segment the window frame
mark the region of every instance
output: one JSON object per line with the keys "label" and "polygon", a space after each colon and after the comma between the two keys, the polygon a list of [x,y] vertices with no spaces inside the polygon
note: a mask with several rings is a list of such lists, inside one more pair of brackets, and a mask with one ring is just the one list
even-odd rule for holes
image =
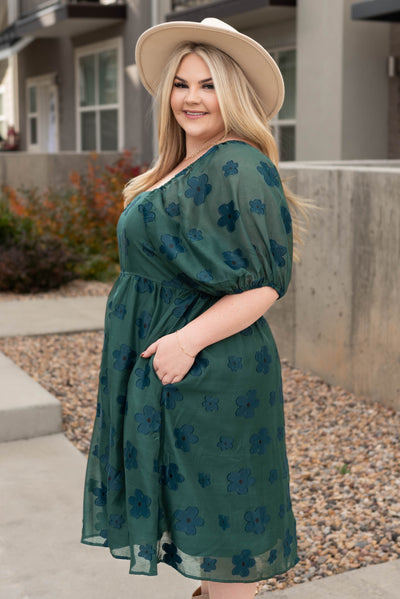
{"label": "window frame", "polygon": [[[26,121],[27,143],[27,150],[34,152],[45,152],[49,151],[40,147],[40,110],[39,95],[38,91],[41,86],[47,86],[53,89],[55,100],[55,110],[56,122],[55,124],[56,148],[53,152],[58,152],[60,143],[59,132],[59,101],[58,94],[57,75],[54,71],[37,77],[28,77],[26,80],[26,94],[25,98],[26,102]],[[32,118],[36,118],[36,125],[37,143],[32,145],[31,138],[31,132],[30,121]],[[36,87],[36,111],[30,111],[30,88]]]}
{"label": "window frame", "polygon": [[[281,134],[282,128],[291,126],[294,127],[295,138],[294,153],[294,160],[296,160],[296,144],[297,122],[296,113],[294,118],[284,118],[280,119],[279,117],[280,111],[271,119],[270,123],[278,149],[279,157],[281,154]],[[279,54],[285,52],[294,51],[296,60],[295,64],[296,68],[295,76],[297,73],[297,49],[295,45],[287,45],[289,46],[276,47],[268,51],[279,67]],[[296,106],[296,89],[294,101]]]}
{"label": "window frame", "polygon": [[3,123],[5,124],[4,133],[3,139],[6,140],[7,136],[7,116],[5,111],[6,93],[6,86],[4,85],[0,85],[0,95],[2,96],[3,100],[3,110],[0,114],[0,135],[1,133],[1,127]]}
{"label": "window frame", "polygon": [[[94,151],[98,153],[102,151],[100,147],[101,139],[100,132],[100,111],[105,110],[116,109],[118,114],[117,121],[117,147],[114,151],[122,151],[125,143],[123,126],[124,118],[124,81],[123,58],[123,42],[122,37],[115,37],[92,44],[81,46],[75,49],[75,102],[76,124],[76,152],[89,152]],[[99,99],[98,58],[95,58],[95,104],[90,106],[80,106],[80,77],[79,62],[82,57],[93,55],[97,56],[102,52],[115,49],[117,52],[117,102],[110,104],[99,104]],[[93,150],[82,150],[81,119],[81,114],[85,112],[95,112],[95,122],[96,148]]]}

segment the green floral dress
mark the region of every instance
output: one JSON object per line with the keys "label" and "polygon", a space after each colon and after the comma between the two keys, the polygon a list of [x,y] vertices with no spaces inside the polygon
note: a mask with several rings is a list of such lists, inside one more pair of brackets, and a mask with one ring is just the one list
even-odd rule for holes
{"label": "green floral dress", "polygon": [[202,350],[182,382],[162,386],[153,369],[151,360],[139,357],[142,351],[155,340],[184,326],[223,296],[263,286],[273,287],[282,297],[291,276],[292,238],[291,219],[276,168],[266,156],[245,142],[229,141],[217,145],[160,188],[140,194],[123,212],[117,225],[121,273],[110,294],[105,317],[105,335],[100,377],[98,403],[86,475],[82,543],[108,547],[114,557],[129,559],[131,574],[157,575],[157,562],[165,562],[187,577],[224,582],[250,582],[265,579],[288,570],[297,562],[295,521],[290,500],[280,361],[270,328],[263,317],[244,330]]}

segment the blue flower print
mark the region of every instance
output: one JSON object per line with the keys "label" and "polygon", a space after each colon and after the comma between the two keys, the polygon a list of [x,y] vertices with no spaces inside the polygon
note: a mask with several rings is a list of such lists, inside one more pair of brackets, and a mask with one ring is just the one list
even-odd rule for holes
{"label": "blue flower print", "polygon": [[146,435],[152,432],[156,432],[160,430],[161,422],[161,416],[160,412],[157,412],[153,407],[149,405],[145,405],[143,409],[143,413],[135,413],[135,421],[139,423],[137,430],[141,433]]}
{"label": "blue flower print", "polygon": [[122,515],[118,514],[111,514],[109,518],[109,524],[112,528],[121,529],[122,525],[124,524],[125,520]]}
{"label": "blue flower print", "polygon": [[127,413],[127,407],[128,407],[127,403],[127,399],[126,395],[119,395],[116,400],[119,405],[120,405],[120,414],[122,415],[126,415]]}
{"label": "blue flower print", "polygon": [[217,560],[213,558],[209,558],[205,557],[200,567],[206,572],[210,572],[216,569],[216,562]]}
{"label": "blue flower print", "polygon": [[224,436],[220,436],[219,442],[217,444],[221,451],[228,450],[232,449],[233,447],[234,440],[232,438]]}
{"label": "blue flower print", "polygon": [[129,504],[133,507],[130,510],[130,514],[137,519],[141,517],[146,518],[150,517],[150,510],[148,506],[151,504],[151,498],[143,494],[142,490],[136,489],[134,496],[130,496],[128,500]]}
{"label": "blue flower print", "polygon": [[139,205],[139,209],[138,207],[139,212],[143,214],[144,221],[146,224],[155,220],[156,217],[155,212],[152,211],[153,206],[152,202],[148,201],[143,204]]}
{"label": "blue flower print", "polygon": [[288,557],[290,555],[291,551],[291,545],[293,541],[293,537],[290,533],[289,529],[287,529],[286,532],[283,542],[284,553],[284,557]]}
{"label": "blue flower print", "polygon": [[96,498],[94,502],[96,506],[102,506],[106,505],[107,501],[107,487],[102,483],[101,482],[101,487],[95,487],[96,482],[92,479],[90,482],[90,486],[89,488],[93,494]]}
{"label": "blue flower print", "polygon": [[175,428],[174,433],[176,439],[175,446],[185,452],[190,452],[191,444],[198,443],[198,436],[193,433],[195,428],[191,425],[187,424],[179,428]]}
{"label": "blue flower print", "polygon": [[276,393],[275,391],[271,391],[269,397],[269,402],[271,406],[271,407],[275,405],[276,401]]}
{"label": "blue flower print", "polygon": [[161,401],[161,404],[164,405],[168,409],[174,409],[176,405],[176,401],[183,401],[183,396],[178,389],[178,388],[170,384],[163,386]]}
{"label": "blue flower print", "polygon": [[219,521],[219,526],[224,530],[225,530],[231,527],[230,526],[229,516],[220,514],[218,517]]}
{"label": "blue flower print", "polygon": [[190,241],[199,241],[203,240],[203,235],[202,231],[195,228],[192,228],[188,233],[188,235],[187,236]]}
{"label": "blue flower print", "polygon": [[238,371],[238,370],[242,369],[242,359],[241,357],[233,356],[228,356],[228,367],[234,372]]}
{"label": "blue flower print", "polygon": [[283,267],[286,263],[284,258],[282,257],[287,254],[287,249],[286,247],[279,244],[274,240],[270,238],[271,253],[272,251],[273,258],[276,263],[279,267]]}
{"label": "blue flower print", "polygon": [[213,280],[213,278],[211,270],[207,270],[205,269],[196,274],[196,278],[200,281],[205,282],[209,282]]}
{"label": "blue flower print", "polygon": [[172,289],[162,286],[161,291],[161,298],[164,303],[169,304],[170,304],[172,298],[173,292],[172,294]]}
{"label": "blue flower print", "polygon": [[222,227],[226,226],[229,232],[233,232],[235,229],[235,223],[238,219],[240,215],[239,211],[235,209],[233,200],[227,204],[223,204],[218,207],[218,211],[221,215],[217,222],[218,226]]}
{"label": "blue flower print", "polygon": [[240,495],[247,494],[248,492],[248,487],[254,485],[255,479],[251,475],[251,471],[249,468],[245,468],[237,472],[233,472],[228,474],[227,478],[229,482],[228,489],[229,492],[235,492]]}
{"label": "blue flower print", "polygon": [[175,203],[176,202],[171,202],[165,209],[166,213],[171,217],[179,216],[180,214],[180,208],[179,204]]}
{"label": "blue flower print", "polygon": [[128,248],[130,244],[129,240],[126,233],[126,229],[124,228],[123,228],[122,232],[123,233],[118,235],[118,239],[119,251],[121,255],[126,256],[127,256],[128,252]]}
{"label": "blue flower print", "polygon": [[133,468],[137,469],[137,449],[131,444],[129,440],[128,440],[125,447],[124,452],[124,463],[127,470],[129,470]]}
{"label": "blue flower print", "polygon": [[292,220],[291,215],[288,209],[284,206],[282,206],[281,209],[281,215],[285,228],[286,233],[289,234],[292,232]]}
{"label": "blue flower print", "polygon": [[280,504],[280,507],[278,515],[280,519],[283,519],[285,515],[285,506],[284,504]]}
{"label": "blue flower print", "polygon": [[272,564],[276,561],[277,557],[277,551],[276,549],[272,549],[270,552],[270,554],[268,560],[269,563]]}
{"label": "blue flower print", "polygon": [[126,314],[126,306],[123,304],[120,304],[116,305],[113,311],[114,316],[115,316],[120,319],[123,320]]}
{"label": "blue flower print", "polygon": [[177,553],[177,548],[174,543],[168,544],[170,543],[165,543],[161,546],[165,553],[163,557],[163,562],[177,569],[178,564],[182,563],[182,559]]}
{"label": "blue flower print", "polygon": [[253,454],[263,455],[266,451],[266,445],[271,442],[271,438],[268,434],[267,428],[261,428],[257,433],[253,434],[250,438],[250,445],[251,443],[250,453]]}
{"label": "blue flower print", "polygon": [[108,539],[107,541],[108,536],[107,523],[106,518],[103,512],[102,511],[98,513],[97,512],[96,518],[95,529],[100,532],[99,533],[100,536],[105,539],[103,546],[107,547],[108,545]]}
{"label": "blue flower print", "polygon": [[272,358],[266,345],[263,345],[260,351],[255,352],[255,358],[258,363],[256,369],[258,373],[268,374],[270,367],[271,362],[272,364]]}
{"label": "blue flower print", "polygon": [[162,246],[161,244],[160,248],[161,253],[165,254],[168,259],[172,261],[176,258],[178,254],[186,251],[181,242],[181,240],[179,237],[168,234],[161,235]]}
{"label": "blue flower print", "polygon": [[277,438],[280,442],[281,441],[284,439],[284,427],[281,426],[277,428]]}
{"label": "blue flower print", "polygon": [[146,364],[145,368],[137,368],[135,371],[136,376],[138,377],[136,383],[136,387],[143,390],[145,388],[150,385],[150,376],[149,378],[150,370],[150,365]]}
{"label": "blue flower print", "polygon": [[175,529],[179,531],[185,532],[185,534],[192,536],[197,533],[196,527],[204,526],[204,521],[202,517],[199,516],[199,512],[198,508],[193,506],[189,506],[184,510],[177,510],[174,512],[175,524]]}
{"label": "blue flower print", "polygon": [[218,410],[218,407],[219,399],[211,396],[205,396],[204,400],[202,403],[203,406],[207,412],[212,412]]}
{"label": "blue flower print", "polygon": [[147,544],[145,545],[140,545],[139,547],[139,551],[138,556],[143,558],[149,561],[151,561],[156,552],[152,545],[151,544]]}
{"label": "blue flower print", "polygon": [[270,470],[269,478],[268,479],[271,484],[275,483],[278,479],[278,471],[275,469],[271,469],[273,470]]}
{"label": "blue flower print", "polygon": [[198,473],[198,481],[201,487],[205,488],[211,485],[210,474]]}
{"label": "blue flower print", "polygon": [[273,164],[267,164],[266,162],[260,161],[260,166],[257,167],[257,171],[263,176],[265,181],[268,185],[272,187],[280,185],[280,179],[277,170]]}
{"label": "blue flower print", "polygon": [[100,376],[100,382],[103,387],[103,391],[107,396],[109,392],[109,386],[108,369],[106,369],[103,375]]}
{"label": "blue flower print", "polygon": [[232,175],[238,174],[238,163],[235,162],[231,160],[229,160],[222,168],[224,172],[225,177]]}
{"label": "blue flower print", "polygon": [[236,399],[236,403],[238,407],[235,413],[235,415],[239,417],[250,418],[254,417],[254,413],[255,409],[259,405],[259,401],[256,395],[256,390],[251,390],[246,393],[246,396],[240,396]]}
{"label": "blue flower print", "polygon": [[265,526],[270,520],[270,516],[266,513],[266,509],[263,505],[254,510],[250,510],[245,513],[244,518],[246,522],[245,531],[250,532],[257,534],[262,534],[265,530]]}
{"label": "blue flower print", "polygon": [[250,326],[244,329],[240,332],[243,336],[249,336],[253,334],[253,328],[250,324]]}
{"label": "blue flower print", "polygon": [[142,340],[143,339],[147,336],[151,322],[152,318],[151,314],[145,310],[143,310],[140,316],[136,321],[136,325],[138,326],[139,330],[139,336]]}
{"label": "blue flower print", "polygon": [[244,550],[238,555],[233,556],[232,561],[235,567],[231,570],[233,575],[238,575],[242,577],[246,577],[249,576],[249,569],[255,565],[255,560],[251,556],[251,550]]}
{"label": "blue flower print", "polygon": [[194,362],[191,368],[188,373],[189,374],[193,376],[200,376],[203,372],[208,366],[209,364],[209,360],[205,358],[200,357],[199,354],[196,357]]}
{"label": "blue flower print", "polygon": [[173,315],[177,318],[183,318],[187,321],[189,315],[193,307],[194,303],[198,298],[198,296],[193,294],[187,297],[181,298],[177,298],[174,302],[175,307],[173,311]]}
{"label": "blue flower print", "polygon": [[112,466],[109,463],[106,468],[107,474],[107,490],[115,490],[117,491],[121,489],[122,483],[122,472],[116,469]]}
{"label": "blue flower print", "polygon": [[144,277],[137,275],[135,275],[136,284],[135,289],[140,293],[149,293],[153,292],[154,289],[154,285],[152,281]]}
{"label": "blue flower print", "polygon": [[110,446],[113,447],[115,446],[115,438],[116,432],[115,428],[111,426],[110,429],[109,434],[109,438]]}
{"label": "blue flower print", "polygon": [[211,192],[212,186],[208,182],[208,178],[207,174],[203,174],[198,177],[192,177],[188,180],[188,184],[189,188],[185,192],[185,196],[188,198],[193,198],[195,206],[197,206],[205,202],[206,196]]}
{"label": "blue flower print", "polygon": [[145,254],[149,257],[153,257],[156,253],[155,249],[154,248],[151,244],[147,242],[143,242],[142,245],[143,250]]}
{"label": "blue flower print", "polygon": [[262,215],[265,214],[265,204],[259,199],[249,200],[250,208],[250,212]]}
{"label": "blue flower print", "polygon": [[130,369],[133,365],[136,357],[136,351],[132,350],[129,346],[125,344],[121,344],[120,349],[113,351],[113,357],[116,359],[113,365],[115,369],[121,371]]}
{"label": "blue flower print", "polygon": [[160,476],[160,480],[161,484],[165,485],[171,490],[178,490],[178,484],[185,480],[183,475],[179,471],[177,464],[171,463],[165,466],[161,466]]}
{"label": "blue flower print", "polygon": [[224,261],[228,266],[234,270],[238,270],[241,268],[246,268],[248,265],[248,260],[242,256],[242,252],[240,248],[236,249],[237,250],[223,252]]}

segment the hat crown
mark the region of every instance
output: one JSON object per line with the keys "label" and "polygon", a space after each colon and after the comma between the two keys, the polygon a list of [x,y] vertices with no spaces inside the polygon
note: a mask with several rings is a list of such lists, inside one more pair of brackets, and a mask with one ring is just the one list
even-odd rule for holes
{"label": "hat crown", "polygon": [[230,31],[237,33],[237,30],[233,28],[233,27],[217,18],[211,17],[207,17],[202,20],[201,23],[202,24],[208,27],[214,27],[225,30]]}

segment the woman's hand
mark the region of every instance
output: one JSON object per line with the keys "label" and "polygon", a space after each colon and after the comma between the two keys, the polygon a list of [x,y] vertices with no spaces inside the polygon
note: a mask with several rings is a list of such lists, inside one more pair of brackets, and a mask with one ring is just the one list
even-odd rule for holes
{"label": "woman's hand", "polygon": [[140,357],[149,358],[154,354],[153,367],[159,380],[165,385],[180,382],[190,369],[194,362],[195,358],[188,355],[181,346],[176,332],[161,337],[143,351]]}

